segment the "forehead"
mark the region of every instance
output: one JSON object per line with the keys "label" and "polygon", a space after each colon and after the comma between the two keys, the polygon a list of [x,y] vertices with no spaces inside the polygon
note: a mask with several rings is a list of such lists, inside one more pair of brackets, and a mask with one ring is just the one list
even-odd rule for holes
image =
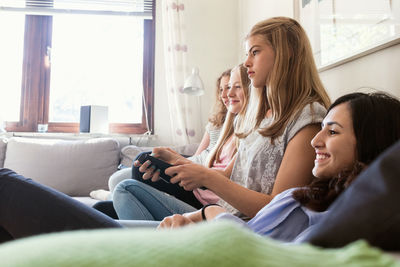
{"label": "forehead", "polygon": [[231,83],[238,82],[240,82],[240,70],[239,68],[235,68],[231,73],[230,80]]}
{"label": "forehead", "polygon": [[246,51],[248,51],[254,46],[265,46],[266,44],[266,40],[264,40],[263,36],[258,34],[251,36],[246,39],[245,44]]}
{"label": "forehead", "polygon": [[222,77],[220,81],[220,86],[228,83],[230,78],[230,76],[226,75]]}
{"label": "forehead", "polygon": [[343,126],[343,128],[348,128],[352,130],[352,120],[350,107],[348,103],[343,103],[336,106],[332,109],[329,112],[326,116],[323,121],[323,124],[326,125],[330,122],[336,122]]}

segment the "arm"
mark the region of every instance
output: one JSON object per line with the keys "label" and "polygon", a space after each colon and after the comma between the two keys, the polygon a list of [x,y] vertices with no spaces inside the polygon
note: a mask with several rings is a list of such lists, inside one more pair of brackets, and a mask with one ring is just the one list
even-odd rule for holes
{"label": "arm", "polygon": [[[301,186],[308,184],[312,178],[311,170],[312,170],[315,153],[310,144],[312,138],[319,130],[319,126],[315,125],[310,125],[299,131],[289,142],[282,160],[271,195],[269,195],[248,189],[228,179],[220,173],[214,170],[200,170],[198,166],[197,174],[185,169],[185,165],[174,167],[167,169],[172,171],[169,175],[176,173],[177,175],[170,182],[179,182],[186,190],[190,190],[196,187],[205,186],[238,210],[247,216],[252,217],[264,206],[270,202],[275,195],[289,188]],[[190,175],[197,176],[195,180]]]}
{"label": "arm", "polygon": [[199,154],[209,146],[210,138],[209,133],[206,131],[204,134],[202,139],[194,155],[198,155]]}
{"label": "arm", "polygon": [[[183,215],[179,214],[175,214],[171,216],[166,217],[163,219],[158,227],[158,229],[163,228],[176,228],[184,226],[190,224],[197,223],[203,221],[201,214],[201,210],[199,210],[192,212],[183,214]],[[224,213],[227,211],[225,209],[219,206],[208,206],[204,211],[205,216],[207,221],[214,219],[216,216],[222,213]]]}

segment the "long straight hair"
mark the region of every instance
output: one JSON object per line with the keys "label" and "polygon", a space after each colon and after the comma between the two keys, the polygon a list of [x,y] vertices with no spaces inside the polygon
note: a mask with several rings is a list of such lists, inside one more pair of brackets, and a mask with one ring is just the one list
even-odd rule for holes
{"label": "long straight hair", "polygon": [[282,134],[288,123],[296,118],[305,106],[312,103],[317,102],[328,108],[330,101],[329,97],[319,77],[314,60],[310,43],[305,32],[299,23],[292,19],[284,17],[275,17],[260,22],[253,26],[247,38],[257,35],[262,37],[268,45],[270,45],[275,54],[275,58],[272,70],[269,74],[266,86],[263,88],[255,88],[251,90],[252,94],[250,104],[257,107],[248,110],[246,117],[246,124],[238,135],[240,138],[244,138],[259,127],[260,123],[266,116],[268,110],[272,110],[273,121],[269,126],[258,130],[261,135],[270,137],[272,141]]}
{"label": "long straight hair", "polygon": [[241,64],[233,68],[231,72],[238,71],[240,72],[241,86],[243,91],[244,97],[244,101],[241,110],[236,114],[232,113],[228,111],[225,122],[224,123],[219,137],[217,143],[214,148],[210,153],[207,160],[207,165],[211,168],[215,162],[219,162],[221,153],[224,146],[231,137],[235,138],[236,147],[234,153],[236,153],[238,145],[238,139],[234,136],[235,132],[235,129],[239,127],[242,123],[244,118],[248,104],[250,92],[250,81],[247,74],[247,69]]}

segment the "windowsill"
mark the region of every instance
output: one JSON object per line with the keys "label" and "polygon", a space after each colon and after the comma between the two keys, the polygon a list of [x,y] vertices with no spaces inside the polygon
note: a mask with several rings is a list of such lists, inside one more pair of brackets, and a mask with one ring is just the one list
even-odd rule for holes
{"label": "windowsill", "polygon": [[153,141],[158,137],[152,133],[152,135],[138,134],[111,134],[89,133],[55,133],[25,132],[5,132],[0,134],[0,136],[7,137],[28,137],[46,138],[57,139],[74,140],[78,140],[94,138],[114,138],[118,140],[122,145],[127,145],[131,144],[140,146],[141,145],[147,145]]}

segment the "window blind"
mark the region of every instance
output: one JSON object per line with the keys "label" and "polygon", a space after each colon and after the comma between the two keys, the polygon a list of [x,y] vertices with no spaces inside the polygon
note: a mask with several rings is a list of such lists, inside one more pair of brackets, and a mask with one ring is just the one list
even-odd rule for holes
{"label": "window blind", "polygon": [[33,15],[52,15],[58,13],[70,14],[105,15],[130,16],[140,16],[148,19],[152,19],[152,14],[153,0],[0,0],[0,11],[10,11],[21,12]]}

